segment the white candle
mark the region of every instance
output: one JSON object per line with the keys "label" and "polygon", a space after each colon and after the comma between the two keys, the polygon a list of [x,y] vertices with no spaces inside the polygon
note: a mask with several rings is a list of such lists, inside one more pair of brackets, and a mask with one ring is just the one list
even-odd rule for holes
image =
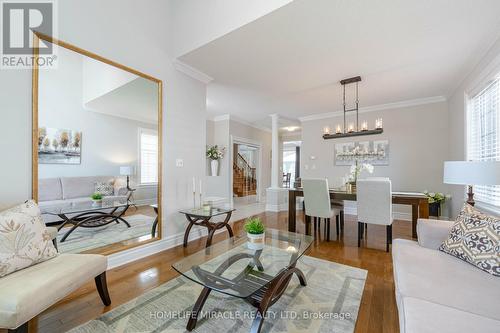
{"label": "white candle", "polygon": [[202,192],[202,181],[200,178],[199,183],[199,193],[201,196]]}
{"label": "white candle", "polygon": [[324,134],[330,134],[330,129],[327,125],[323,130]]}
{"label": "white candle", "polygon": [[336,133],[339,134],[341,133],[341,126],[338,124],[336,128]]}
{"label": "white candle", "polygon": [[193,184],[193,193],[197,192],[196,191],[195,182],[195,178],[194,176],[192,180]]}
{"label": "white candle", "polygon": [[362,124],[362,130],[364,131],[368,130],[368,125],[366,121],[365,120]]}
{"label": "white candle", "polygon": [[348,127],[348,132],[350,133],[354,131],[354,126],[351,122]]}

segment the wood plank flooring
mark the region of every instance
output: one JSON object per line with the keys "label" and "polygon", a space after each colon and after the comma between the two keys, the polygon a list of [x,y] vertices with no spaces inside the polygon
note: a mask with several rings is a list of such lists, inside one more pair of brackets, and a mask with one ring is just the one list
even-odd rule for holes
{"label": "wood plank flooring", "polygon": [[[332,241],[326,243],[323,233],[314,243],[307,255],[369,270],[355,331],[359,333],[372,332],[399,332],[397,311],[395,301],[391,254],[385,252],[385,226],[375,226],[369,225],[366,237],[361,248],[357,248],[357,223],[354,216],[346,216],[345,230],[339,241],[335,239],[335,223],[332,223]],[[205,239],[199,239],[191,242],[187,248],[179,246],[112,270],[108,271],[108,283],[113,305],[107,307],[103,307],[92,280],[87,284],[30,322],[30,332],[44,332],[48,333],[63,332],[94,318],[178,276],[170,266],[184,256],[202,249],[205,244]],[[287,229],[287,212],[277,213],[266,212],[259,215],[268,228]],[[393,227],[393,238],[402,238],[411,239],[411,222],[403,221],[395,221]],[[304,232],[303,213],[297,212],[298,232]],[[234,224],[235,235],[242,232],[243,220]],[[214,242],[227,238],[227,233],[215,235]]]}

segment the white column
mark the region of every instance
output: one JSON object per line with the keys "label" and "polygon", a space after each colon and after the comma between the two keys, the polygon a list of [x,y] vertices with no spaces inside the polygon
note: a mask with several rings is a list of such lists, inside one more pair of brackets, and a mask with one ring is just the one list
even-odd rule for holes
{"label": "white column", "polygon": [[278,123],[279,119],[279,114],[271,114],[272,124],[272,154],[271,177],[271,188],[280,188],[279,175],[279,127]]}

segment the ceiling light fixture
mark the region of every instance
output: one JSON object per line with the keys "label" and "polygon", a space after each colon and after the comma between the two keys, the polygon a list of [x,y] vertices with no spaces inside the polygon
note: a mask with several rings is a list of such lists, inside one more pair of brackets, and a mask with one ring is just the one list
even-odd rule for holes
{"label": "ceiling light fixture", "polygon": [[[358,88],[358,84],[361,80],[360,76],[345,79],[340,81],[343,91],[343,129],[340,124],[336,125],[335,133],[330,133],[330,127],[325,126],[323,130],[323,139],[330,139],[346,137],[368,135],[379,134],[383,133],[383,128],[382,117],[375,120],[375,128],[371,130],[368,129],[368,122],[363,121],[360,129],[359,124],[359,107]],[[351,109],[346,109],[346,85],[355,83],[356,98],[355,107]],[[356,112],[356,119],[355,126],[353,122],[346,123],[346,114],[349,112]]]}

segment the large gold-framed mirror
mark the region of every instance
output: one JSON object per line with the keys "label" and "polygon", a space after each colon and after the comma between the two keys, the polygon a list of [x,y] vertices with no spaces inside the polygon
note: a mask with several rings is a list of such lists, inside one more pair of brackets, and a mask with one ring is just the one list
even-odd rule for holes
{"label": "large gold-framed mirror", "polygon": [[[34,60],[32,94],[32,196],[39,204],[45,223],[50,227],[59,251],[63,253],[89,253],[110,254],[161,239],[161,229],[162,159],[162,82],[155,78],[70,44],[39,33],[34,33]],[[50,68],[38,67],[39,46],[43,46],[52,43],[57,65]]]}

